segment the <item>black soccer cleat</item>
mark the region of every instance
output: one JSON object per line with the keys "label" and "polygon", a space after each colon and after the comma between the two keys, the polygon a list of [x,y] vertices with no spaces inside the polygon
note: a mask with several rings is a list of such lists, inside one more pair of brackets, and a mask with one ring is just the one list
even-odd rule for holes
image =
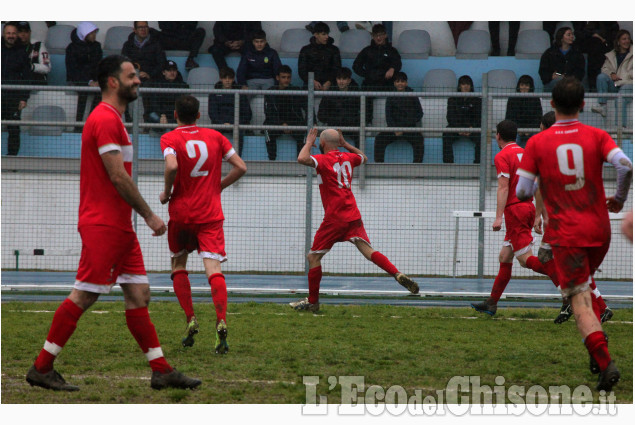
{"label": "black soccer cleat", "polygon": [[413,294],[418,294],[419,292],[419,287],[417,283],[409,277],[406,275],[402,273],[397,273],[394,277],[397,282]]}
{"label": "black soccer cleat", "polygon": [[611,391],[614,385],[618,384],[620,377],[620,373],[615,365],[613,360],[611,360],[606,369],[600,372],[598,379],[598,383],[596,389],[599,391],[603,390],[607,392]]}
{"label": "black soccer cleat", "polygon": [[193,389],[197,387],[201,384],[201,380],[190,378],[179,372],[174,368],[170,373],[162,373],[158,371],[153,371],[151,379],[151,387],[158,390],[166,388],[170,388]]}
{"label": "black soccer cleat", "polygon": [[36,370],[35,366],[33,366],[27,371],[26,380],[31,386],[36,386],[57,391],[79,391],[79,387],[74,385],[68,384],[60,374],[53,369],[47,373],[44,374]]}
{"label": "black soccer cleat", "polygon": [[492,305],[487,303],[487,301],[483,301],[483,302],[475,304],[476,303],[471,303],[470,306],[478,312],[487,314],[491,316],[495,316],[497,309],[497,305]]}
{"label": "black soccer cleat", "polygon": [[556,324],[561,324],[569,320],[573,313],[570,303],[563,303],[563,304],[560,311],[558,315],[554,320],[555,325]]}
{"label": "black soccer cleat", "polygon": [[612,310],[610,308],[606,307],[605,311],[602,313],[600,319],[601,319],[601,323],[603,323],[610,320],[613,316],[614,314]]}

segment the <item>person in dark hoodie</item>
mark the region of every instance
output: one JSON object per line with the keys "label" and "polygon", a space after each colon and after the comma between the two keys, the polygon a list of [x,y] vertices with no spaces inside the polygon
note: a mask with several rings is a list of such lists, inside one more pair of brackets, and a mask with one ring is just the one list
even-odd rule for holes
{"label": "person in dark hoodie", "polygon": [[[347,97],[341,96],[328,96],[322,98],[319,106],[318,115],[319,121],[333,128],[348,127],[356,127],[360,126],[360,97],[356,96]],[[359,91],[359,85],[352,78],[352,71],[345,67],[338,70],[336,76],[336,84],[330,91],[351,92]],[[350,137],[353,141],[355,147],[359,148],[359,132],[355,131],[342,131],[343,135]]]}
{"label": "person in dark hoodie", "polygon": [[339,48],[334,45],[334,39],[329,36],[330,29],[328,25],[323,22],[317,22],[313,27],[313,34],[308,45],[303,46],[299,53],[298,62],[298,74],[304,83],[302,88],[307,88],[310,83],[308,79],[309,72],[314,72],[314,76],[313,85],[316,90],[329,90],[331,86],[335,81],[337,71],[341,66],[341,58]]}
{"label": "person in dark hoodie", "polygon": [[[272,125],[295,126],[306,125],[306,96],[295,96],[265,95],[265,117],[264,125]],[[296,140],[298,154],[304,145],[304,138],[307,131],[289,130],[273,130],[265,132],[266,144],[269,160],[275,160],[277,155],[277,138],[283,135],[289,135]],[[279,69],[276,79],[278,83],[268,90],[298,90],[300,89],[291,85],[292,71],[288,65],[282,65]]]}
{"label": "person in dark hoodie", "polygon": [[129,58],[139,71],[139,77],[143,85],[144,82],[152,79],[157,79],[161,77],[164,63],[167,61],[166,55],[160,42],[157,30],[150,28],[147,21],[134,21],[134,31],[129,35],[128,39],[122,47],[121,54]]}
{"label": "person in dark hoodie", "polygon": [[[67,46],[65,55],[66,75],[67,82],[72,85],[81,86],[98,86],[97,77],[97,69],[99,61],[102,59],[103,53],[101,45],[96,39],[98,28],[94,23],[85,21],[79,23],[76,29],[71,32],[71,43]],[[76,117],[76,121],[84,121],[84,115],[87,102],[90,96],[92,98],[91,111],[100,102],[101,98],[100,93],[78,92],[78,99]],[[74,130],[80,133],[83,128],[79,127]]]}
{"label": "person in dark hoodie", "polygon": [[575,76],[580,82],[584,78],[585,72],[585,60],[583,55],[574,45],[575,37],[572,29],[568,27],[562,27],[556,32],[553,46],[546,50],[541,57],[539,67],[539,74],[544,86],[543,92],[551,92],[556,83],[565,76]]}
{"label": "person in dark hoodie", "polygon": [[[235,94],[223,94],[211,92],[208,98],[208,113],[212,124],[221,124],[234,125],[235,101]],[[215,84],[214,89],[241,89],[240,85],[236,84],[235,79],[235,73],[233,69],[227,67],[220,70],[219,75],[220,81]],[[246,95],[240,95],[239,102],[239,124],[249,124],[251,120],[252,114],[249,101]],[[238,153],[241,157],[244,143],[244,131],[239,129],[239,142]],[[231,130],[218,130],[227,137],[230,138],[233,133]],[[231,144],[236,145],[235,141]]]}
{"label": "person in dark hoodie", "polygon": [[[481,97],[452,97],[448,99],[446,116],[448,123],[448,127],[454,127],[475,128],[481,126]],[[454,163],[453,143],[461,137],[468,138],[474,143],[475,147],[474,164],[480,163],[480,132],[473,133],[467,132],[461,132],[457,133],[443,133],[443,163]],[[468,75],[464,75],[459,78],[457,89],[458,92],[474,92],[474,85],[472,79]]]}
{"label": "person in dark hoodie", "polygon": [[[387,125],[390,127],[419,127],[423,114],[422,108],[418,97],[388,97],[385,109]],[[397,131],[395,132],[381,132],[375,137],[374,158],[375,162],[384,162],[384,155],[387,146],[397,140],[404,140],[412,145],[413,151],[413,163],[422,163],[424,152],[424,139],[422,133],[416,132],[409,132]],[[407,75],[403,72],[397,72],[394,76],[394,87],[396,92],[413,92],[412,88],[408,87],[408,80]]]}
{"label": "person in dark hoodie", "polygon": [[266,39],[266,33],[262,30],[256,30],[253,34],[253,38],[251,43],[242,56],[239,64],[237,68],[237,82],[240,87],[244,89],[261,90],[269,88],[275,84],[275,76],[277,75],[281,62],[277,51],[269,46]]}
{"label": "person in dark hoodie", "polygon": [[211,54],[219,71],[227,66],[225,56],[233,52],[238,52],[242,55],[246,50],[254,32],[262,29],[260,21],[216,21],[213,27],[214,41],[213,45],[208,48],[208,52]]}
{"label": "person in dark hoodie", "polygon": [[[176,100],[185,93],[154,93],[143,96],[148,99],[147,101],[148,107],[145,111],[144,120],[151,123],[171,124],[175,124],[176,120],[174,116],[175,104]],[[146,83],[144,87],[161,88],[181,88],[186,89],[190,87],[184,81],[176,63],[171,60],[169,60],[164,63],[161,76]]]}
{"label": "person in dark hoodie", "polygon": [[[539,128],[543,113],[540,98],[536,97],[510,97],[507,102],[505,119],[516,122],[518,128]],[[528,75],[522,75],[518,81],[516,89],[517,93],[533,93],[535,88],[533,78]],[[519,132],[517,142],[520,147],[524,148],[528,140],[535,133]]]}

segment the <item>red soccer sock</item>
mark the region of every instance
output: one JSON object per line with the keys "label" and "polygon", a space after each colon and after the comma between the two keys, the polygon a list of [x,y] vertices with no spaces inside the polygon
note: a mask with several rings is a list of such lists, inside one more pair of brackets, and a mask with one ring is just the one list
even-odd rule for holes
{"label": "red soccer sock", "polygon": [[553,259],[552,259],[542,264],[546,272],[547,276],[549,276],[552,281],[556,287],[557,288],[559,288],[559,284],[555,267],[555,263]]}
{"label": "red soccer sock", "polygon": [[152,371],[158,371],[162,373],[168,373],[172,371],[172,367],[167,362],[163,355],[156,331],[154,326],[150,319],[147,307],[141,307],[139,308],[126,310],[125,313],[127,326],[148,360]]}
{"label": "red soccer sock", "polygon": [[512,266],[513,263],[500,263],[499,271],[492,288],[490,298],[494,303],[497,303],[505,289],[511,278]]}
{"label": "red soccer sock", "polygon": [[179,302],[186,315],[187,321],[188,323],[194,315],[191,291],[191,287],[187,270],[178,270],[172,273],[171,278],[173,281],[173,288]]}
{"label": "red soccer sock", "polygon": [[39,354],[34,364],[35,368],[41,373],[47,373],[53,369],[53,362],[75,330],[79,319],[84,311],[72,301],[66,298],[55,312],[49,332],[43,348]]}
{"label": "red soccer sock", "polygon": [[599,366],[601,371],[605,370],[611,360],[605,335],[602,331],[597,331],[592,333],[587,336],[584,342],[587,349],[590,354],[596,361]]}
{"label": "red soccer sock", "polygon": [[312,304],[316,304],[319,300],[319,292],[320,284],[322,276],[322,270],[321,265],[313,268],[309,269],[308,276],[309,294],[308,301]]}
{"label": "red soccer sock", "polygon": [[538,259],[536,256],[531,256],[527,258],[526,263],[527,267],[536,272],[542,274],[547,275],[547,272],[544,266]]}
{"label": "red soccer sock", "polygon": [[606,310],[607,306],[602,297],[600,292],[597,288],[594,278],[592,278],[591,281],[590,287],[592,291],[592,294],[596,297],[599,308],[600,313],[602,313]]}
{"label": "red soccer sock", "polygon": [[371,261],[389,274],[393,276],[399,272],[397,268],[392,264],[388,258],[378,251],[374,251],[371,255]]}
{"label": "red soccer sock", "polygon": [[217,324],[222,320],[226,320],[227,300],[227,291],[225,279],[223,273],[215,273],[210,276],[208,280],[211,287],[212,300],[215,306],[216,313],[217,319]]}

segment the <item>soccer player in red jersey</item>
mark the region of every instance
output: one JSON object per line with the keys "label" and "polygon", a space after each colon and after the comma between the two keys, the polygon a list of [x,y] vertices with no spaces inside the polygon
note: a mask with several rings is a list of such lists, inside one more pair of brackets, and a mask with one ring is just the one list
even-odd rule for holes
{"label": "soccer player in red jersey", "polygon": [[[334,129],[324,130],[320,136],[320,145],[321,155],[311,155],[310,151],[317,137],[317,129],[313,128],[308,135],[304,146],[297,157],[299,163],[316,169],[321,198],[325,213],[323,221],[315,235],[312,247],[307,256],[309,264],[308,282],[309,288],[309,297],[289,304],[296,310],[315,312],[319,310],[319,288],[322,276],[321,259],[336,242],[351,241],[364,256],[391,275],[403,286],[414,294],[419,292],[419,285],[397,269],[384,255],[372,248],[364,227],[351,187],[354,168],[366,162],[367,158],[362,151],[345,141],[341,132]],[[338,147],[342,147],[350,152],[340,152]]]}
{"label": "soccer player in red jersey", "polygon": [[511,278],[511,274],[514,255],[522,267],[529,268],[539,273],[555,277],[555,270],[545,268],[532,251],[533,240],[532,231],[535,215],[535,209],[531,198],[521,201],[516,196],[516,187],[518,180],[517,169],[525,149],[516,144],[517,132],[517,126],[515,122],[510,120],[504,120],[497,124],[496,140],[501,151],[496,155],[494,160],[497,172],[498,182],[496,216],[492,228],[495,232],[501,230],[504,215],[506,231],[502,249],[499,254],[500,267],[488,299],[480,303],[470,304],[476,311],[488,314],[493,316],[497,310],[497,303]]}
{"label": "soccer player in red jersey", "polygon": [[149,285],[138,240],[132,226],[131,215],[133,209],[142,217],[155,236],[163,235],[167,229],[162,219],[154,214],[141,195],[131,177],[133,152],[131,141],[122,121],[122,116],[128,103],[136,99],[140,81],[130,60],[123,56],[113,55],[101,60],[98,67],[98,80],[102,93],[102,101],[88,117],[82,135],[80,178],[80,197],[78,229],[82,239],[82,251],[74,289],[56,311],[43,348],[25,378],[30,384],[53,390],[76,391],[78,387],[67,383],[53,367],[54,361],[76,328],[79,318],[98,298],[100,294],[108,294],[113,285],[120,284],[124,295],[126,324],[144,353],[152,370],[151,387],[157,389],[168,387],[194,388],[201,384],[200,380],[187,377],[171,367],[165,359],[153,324],[147,311],[150,297]]}
{"label": "soccer player in red jersey", "polygon": [[[611,230],[608,212],[620,212],[627,197],[632,175],[632,163],[605,131],[585,125],[578,121],[579,112],[584,106],[584,88],[576,78],[564,77],[553,89],[551,103],[556,112],[556,122],[551,128],[532,137],[529,141],[518,171],[520,177],[517,189],[518,199],[530,199],[535,190],[534,179],[539,176],[539,183],[549,221],[550,238],[558,280],[562,294],[569,298],[576,320],[576,324],[591,358],[591,371],[599,374],[597,390],[610,391],[619,380],[620,374],[608,351],[608,338],[602,330],[598,304],[593,303],[590,286],[594,272],[601,263],[609,247],[611,236]],[[605,197],[602,175],[604,161],[612,163],[617,170],[617,188],[614,196]]]}
{"label": "soccer player in red jersey", "polygon": [[[202,259],[216,311],[216,336],[215,353],[224,354],[228,352],[226,315],[227,305],[227,290],[224,276],[221,271],[221,265],[226,259],[223,225],[224,217],[221,204],[221,192],[245,174],[246,165],[236,152],[227,138],[215,130],[197,127],[196,122],[200,117],[199,102],[194,96],[186,95],[176,99],[174,116],[179,127],[161,137],[161,148],[165,157],[164,190],[160,195],[161,204],[169,203],[168,243],[171,254],[172,278],[175,293],[186,315],[186,336],[182,341],[183,347],[192,346],[199,327],[193,309],[190,283],[186,269],[188,254],[196,248]],[[233,166],[229,173],[221,180],[221,168],[223,159]]]}

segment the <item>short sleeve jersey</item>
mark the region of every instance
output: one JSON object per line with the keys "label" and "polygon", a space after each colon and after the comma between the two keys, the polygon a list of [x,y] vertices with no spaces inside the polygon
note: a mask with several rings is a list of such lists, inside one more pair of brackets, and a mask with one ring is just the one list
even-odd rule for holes
{"label": "short sleeve jersey", "polygon": [[334,150],[324,154],[310,156],[316,166],[317,178],[319,186],[322,203],[325,211],[324,221],[338,221],[351,222],[362,218],[358,209],[355,198],[351,189],[351,184],[353,176],[353,169],[361,164],[363,160],[362,155],[346,152],[342,152]]}
{"label": "short sleeve jersey", "polygon": [[609,161],[620,150],[608,134],[604,131],[581,123],[577,120],[564,120],[558,122],[548,129],[532,137],[528,143],[518,171],[519,175],[532,179],[540,175],[540,188],[549,219],[549,242],[556,246],[585,247],[599,246],[609,241],[611,233],[602,176],[603,161]]}
{"label": "short sleeve jersey", "polygon": [[168,209],[171,220],[183,223],[209,223],[224,219],[221,204],[221,169],[223,160],[227,160],[236,153],[229,140],[216,130],[202,128],[193,125],[182,126],[162,136],[160,142],[164,157],[168,155],[175,155],[178,163],[178,168]]}
{"label": "short sleeve jersey", "polygon": [[[525,150],[515,143],[510,143],[503,147],[503,148],[495,157],[495,164],[498,178],[505,177],[509,179],[509,190],[506,205],[507,206],[521,202],[516,195],[516,188],[518,180],[517,170]],[[524,202],[532,202],[532,198]]]}
{"label": "short sleeve jersey", "polygon": [[80,199],[78,227],[89,225],[99,225],[116,227],[128,231],[133,231],[131,218],[132,208],[120,195],[111,181],[101,157],[105,153],[111,151],[120,151],[122,155],[125,169],[128,174],[132,174],[133,147],[128,133],[125,128],[120,113],[108,103],[102,102],[96,106],[87,119],[82,134],[80,169]]}

